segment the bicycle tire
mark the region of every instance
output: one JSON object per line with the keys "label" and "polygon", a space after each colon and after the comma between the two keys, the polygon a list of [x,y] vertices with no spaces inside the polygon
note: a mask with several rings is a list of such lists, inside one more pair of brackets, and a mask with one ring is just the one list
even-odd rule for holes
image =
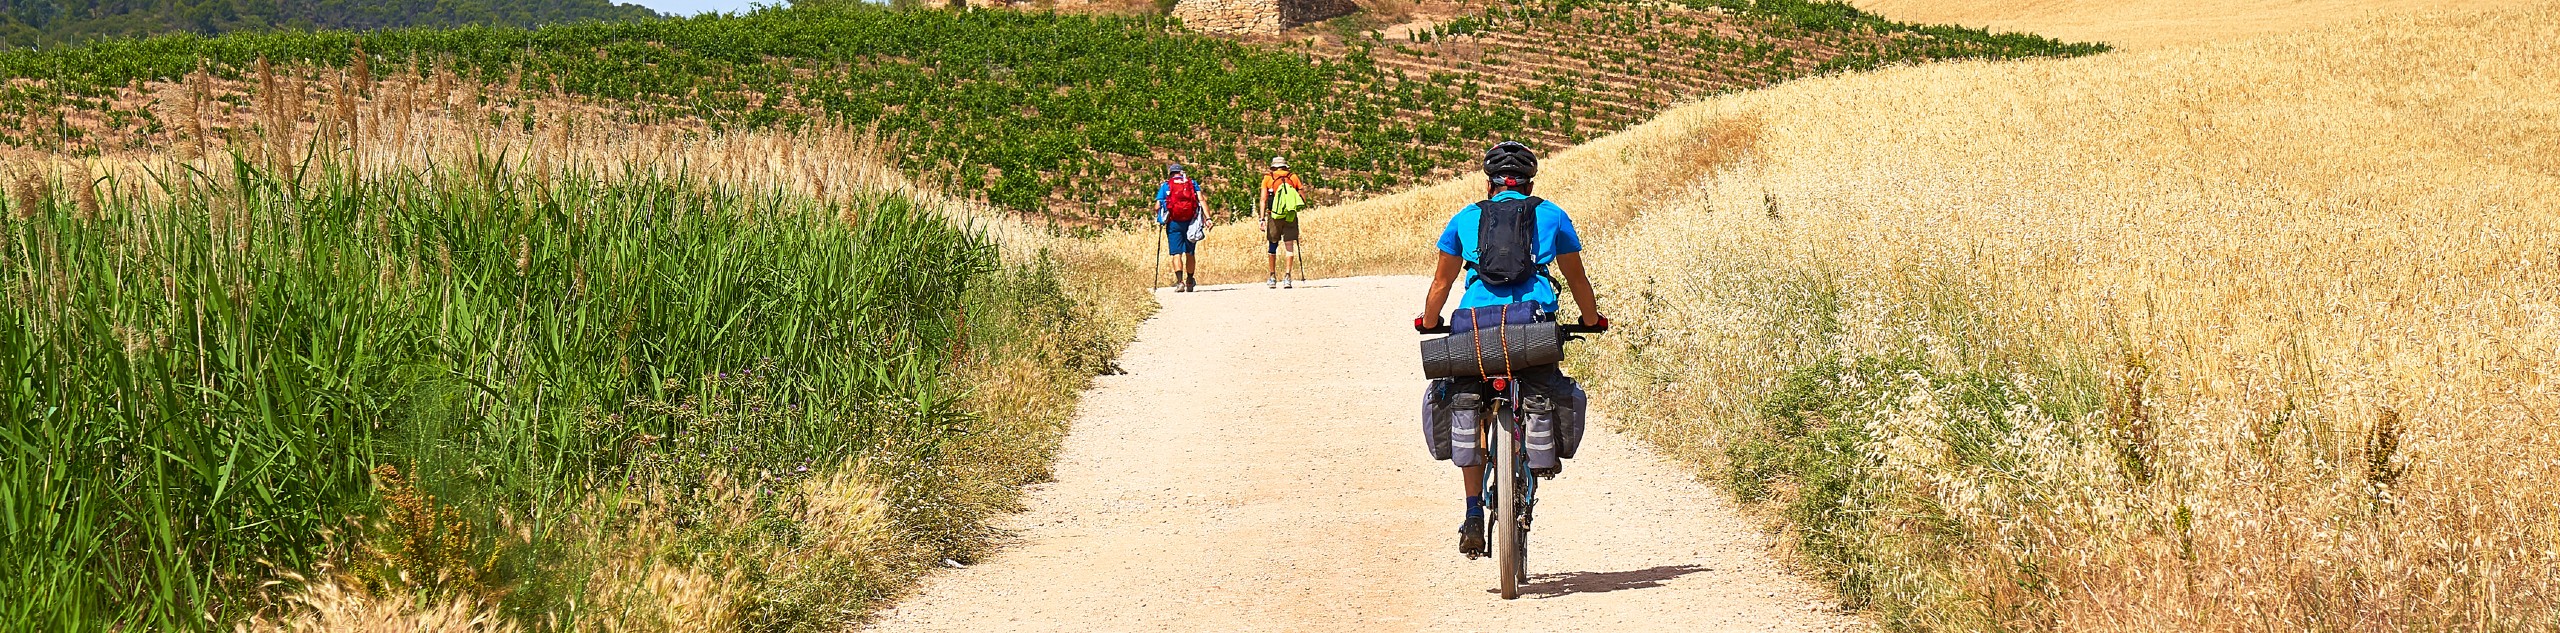
{"label": "bicycle tire", "polygon": [[[1519,596],[1519,586],[1525,577],[1525,547],[1520,529],[1518,512],[1523,491],[1518,472],[1520,468],[1520,452],[1513,447],[1516,442],[1492,441],[1496,464],[1496,514],[1494,548],[1498,563],[1500,595],[1504,600],[1515,599]],[[1510,425],[1498,423],[1506,421],[1501,412],[1497,412],[1497,426],[1490,435],[1509,441]]]}

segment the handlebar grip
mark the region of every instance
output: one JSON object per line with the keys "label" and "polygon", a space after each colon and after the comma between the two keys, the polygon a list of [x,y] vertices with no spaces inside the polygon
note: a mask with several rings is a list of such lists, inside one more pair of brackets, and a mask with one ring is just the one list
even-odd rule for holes
{"label": "handlebar grip", "polygon": [[[1594,334],[1607,332],[1610,328],[1609,324],[1605,323],[1597,326],[1584,326],[1576,324],[1558,324],[1560,331],[1567,334]],[[1453,332],[1450,325],[1444,324],[1439,326],[1426,328],[1421,326],[1417,321],[1415,329],[1418,334],[1448,334]]]}

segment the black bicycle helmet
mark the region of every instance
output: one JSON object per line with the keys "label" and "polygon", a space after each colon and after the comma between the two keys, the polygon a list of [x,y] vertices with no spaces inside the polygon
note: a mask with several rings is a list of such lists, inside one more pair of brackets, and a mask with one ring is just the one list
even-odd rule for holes
{"label": "black bicycle helmet", "polygon": [[1530,148],[1518,142],[1504,141],[1487,150],[1483,160],[1483,170],[1490,182],[1507,186],[1525,183],[1534,179],[1538,170],[1538,159]]}

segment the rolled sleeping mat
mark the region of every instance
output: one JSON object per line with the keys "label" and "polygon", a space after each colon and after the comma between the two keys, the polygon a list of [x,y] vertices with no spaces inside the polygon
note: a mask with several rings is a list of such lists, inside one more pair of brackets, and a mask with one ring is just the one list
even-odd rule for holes
{"label": "rolled sleeping mat", "polygon": [[1489,328],[1422,341],[1421,349],[1426,377],[1433,378],[1508,374],[1522,368],[1555,363],[1563,360],[1562,333],[1558,324],[1553,322],[1538,322]]}

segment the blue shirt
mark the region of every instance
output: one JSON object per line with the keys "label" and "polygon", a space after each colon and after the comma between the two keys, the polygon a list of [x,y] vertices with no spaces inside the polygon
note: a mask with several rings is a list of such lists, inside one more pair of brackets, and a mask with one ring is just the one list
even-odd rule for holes
{"label": "blue shirt", "polygon": [[[1488,286],[1469,270],[1463,280],[1465,290],[1458,305],[1460,309],[1507,304],[1522,301],[1536,301],[1548,312],[1558,311],[1558,290],[1542,275],[1504,286]],[[1532,252],[1533,261],[1540,266],[1551,264],[1558,255],[1580,252],[1583,247],[1568,215],[1553,202],[1541,202],[1536,211],[1535,243]],[[1471,263],[1479,262],[1477,233],[1481,212],[1476,204],[1470,204],[1452,218],[1438,241],[1438,248],[1443,253],[1460,257]],[[1529,197],[1516,191],[1505,191],[1493,196],[1492,201],[1518,200]]]}

